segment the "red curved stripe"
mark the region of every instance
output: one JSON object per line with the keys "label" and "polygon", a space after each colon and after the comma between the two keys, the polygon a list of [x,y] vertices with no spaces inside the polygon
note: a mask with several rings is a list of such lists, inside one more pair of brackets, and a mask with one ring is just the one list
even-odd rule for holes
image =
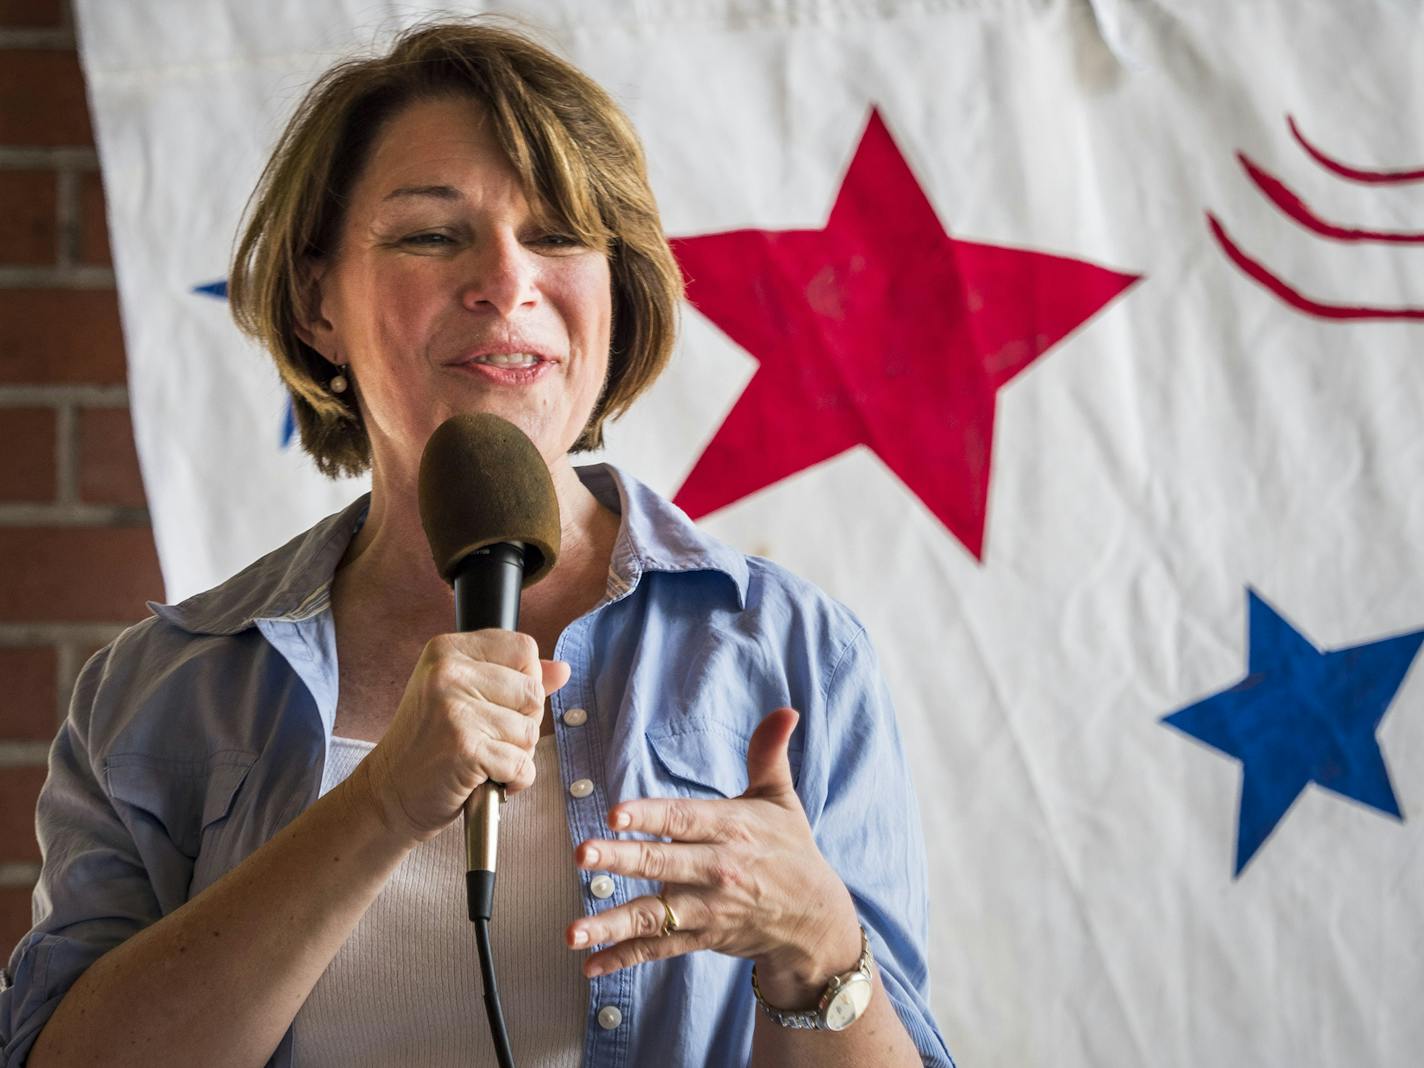
{"label": "red curved stripe", "polygon": [[1357,182],[1374,184],[1406,183],[1424,180],[1424,169],[1401,170],[1393,171],[1365,169],[1346,164],[1328,156],[1308,141],[1300,131],[1291,115],[1287,115],[1287,121],[1292,134],[1305,151],[1323,167],[1341,177]]}
{"label": "red curved stripe", "polygon": [[1206,212],[1210,229],[1225,253],[1238,268],[1290,306],[1306,314],[1333,320],[1401,320],[1424,321],[1424,308],[1392,308],[1356,307],[1321,303],[1305,296],[1290,286],[1259,263],[1245,254],[1229,237],[1215,216]]}
{"label": "red curved stripe", "polygon": [[1262,169],[1242,153],[1237,153],[1237,157],[1252,180],[1278,209],[1305,228],[1324,237],[1347,242],[1368,241],[1390,243],[1424,243],[1424,233],[1375,231],[1343,227],[1325,220],[1314,213],[1302,199],[1277,178]]}

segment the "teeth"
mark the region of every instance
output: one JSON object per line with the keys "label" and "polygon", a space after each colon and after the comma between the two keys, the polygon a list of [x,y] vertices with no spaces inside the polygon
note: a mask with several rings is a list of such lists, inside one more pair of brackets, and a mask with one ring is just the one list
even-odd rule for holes
{"label": "teeth", "polygon": [[503,367],[531,367],[539,362],[539,358],[533,354],[523,353],[515,354],[493,354],[476,357],[472,362]]}

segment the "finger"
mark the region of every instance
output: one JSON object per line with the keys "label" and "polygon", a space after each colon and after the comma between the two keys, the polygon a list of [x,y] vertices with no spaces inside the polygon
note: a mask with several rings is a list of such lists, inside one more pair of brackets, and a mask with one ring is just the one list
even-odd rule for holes
{"label": "finger", "polygon": [[554,693],[563,687],[571,679],[572,666],[566,662],[554,660],[541,660],[543,690],[546,695]]}
{"label": "finger", "polygon": [[[622,942],[632,939],[661,937],[666,914],[661,900],[655,896],[643,896],[616,908],[576,920],[566,930],[566,942],[569,948],[577,949]],[[665,895],[677,918],[679,932],[686,934],[705,930],[710,926],[711,914],[704,901],[694,893],[668,891]]]}
{"label": "finger", "polygon": [[618,803],[609,811],[609,826],[616,831],[634,831],[682,842],[719,841],[725,828],[726,820],[724,810],[728,800],[698,800],[683,798],[645,798]]}
{"label": "finger", "polygon": [[536,777],[535,761],[532,752],[526,752],[523,763],[512,778],[502,783],[505,788],[507,795],[512,796],[533,785]]}
{"label": "finger", "polygon": [[593,978],[639,964],[673,957],[703,949],[706,945],[704,936],[699,933],[685,933],[680,931],[669,935],[624,941],[592,955],[584,962],[583,971],[586,978]]}
{"label": "finger", "polygon": [[543,711],[544,693],[542,680],[493,662],[477,662],[461,658],[447,658],[438,662],[431,673],[429,684],[440,694],[515,710],[527,717]]}
{"label": "finger", "polygon": [[481,702],[471,702],[461,706],[459,714],[464,721],[462,729],[469,732],[470,746],[477,746],[479,736],[510,743],[532,752],[540,737],[540,721],[520,711]]}
{"label": "finger", "polygon": [[788,752],[789,740],[799,720],[799,714],[793,708],[785,707],[774,711],[762,720],[750,739],[747,752],[748,786],[743,796],[772,797],[794,792]]}
{"label": "finger", "polygon": [[682,842],[589,840],[581,844],[576,851],[576,861],[582,868],[644,878],[651,881],[689,885],[720,885],[721,880],[712,878],[713,867],[720,867],[717,853],[712,847]]}
{"label": "finger", "polygon": [[487,738],[480,745],[475,760],[476,765],[483,770],[487,779],[506,786],[509,792],[515,793],[533,783],[534,760],[532,753],[524,747],[499,740]]}
{"label": "finger", "polygon": [[496,628],[487,628],[474,631],[449,633],[432,639],[432,643],[441,643],[439,647],[452,649],[470,659],[498,664],[537,679],[542,675],[537,642],[528,634]]}

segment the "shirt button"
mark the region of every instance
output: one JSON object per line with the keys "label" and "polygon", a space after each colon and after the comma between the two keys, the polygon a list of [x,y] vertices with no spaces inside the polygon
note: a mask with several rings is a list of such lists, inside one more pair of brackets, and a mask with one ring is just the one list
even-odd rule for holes
{"label": "shirt button", "polygon": [[573,708],[565,711],[562,718],[565,724],[572,727],[582,726],[587,721],[587,713],[585,709],[579,708]]}
{"label": "shirt button", "polygon": [[605,1005],[598,1011],[597,1018],[600,1025],[604,1030],[612,1030],[618,1027],[622,1021],[622,1012],[614,1005]]}
{"label": "shirt button", "polygon": [[613,879],[606,875],[597,875],[590,881],[589,888],[593,896],[599,899],[606,899],[612,896],[615,886]]}
{"label": "shirt button", "polygon": [[590,795],[593,791],[593,783],[588,779],[578,779],[569,785],[569,792],[573,797],[581,799]]}

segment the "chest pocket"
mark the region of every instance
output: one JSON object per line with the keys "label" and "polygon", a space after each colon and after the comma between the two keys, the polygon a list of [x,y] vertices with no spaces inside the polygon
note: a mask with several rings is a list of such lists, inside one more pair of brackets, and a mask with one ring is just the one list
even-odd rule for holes
{"label": "chest pocket", "polygon": [[[666,727],[647,733],[647,739],[660,771],[666,775],[670,785],[678,795],[693,798],[734,798],[745,792],[748,782],[746,756],[749,740],[720,725],[706,724],[693,727]],[[798,736],[793,736],[788,755],[793,781],[798,781],[802,754]]]}
{"label": "chest pocket", "polygon": [[[169,761],[143,754],[113,754],[105,759],[105,777],[110,796],[138,814],[144,828],[157,824],[177,851],[191,861],[198,857],[204,832],[227,818],[235,796],[256,760],[256,753],[230,750],[212,754],[206,761]],[[139,840],[140,829],[131,817],[130,826]],[[141,852],[145,843],[138,841]]]}

